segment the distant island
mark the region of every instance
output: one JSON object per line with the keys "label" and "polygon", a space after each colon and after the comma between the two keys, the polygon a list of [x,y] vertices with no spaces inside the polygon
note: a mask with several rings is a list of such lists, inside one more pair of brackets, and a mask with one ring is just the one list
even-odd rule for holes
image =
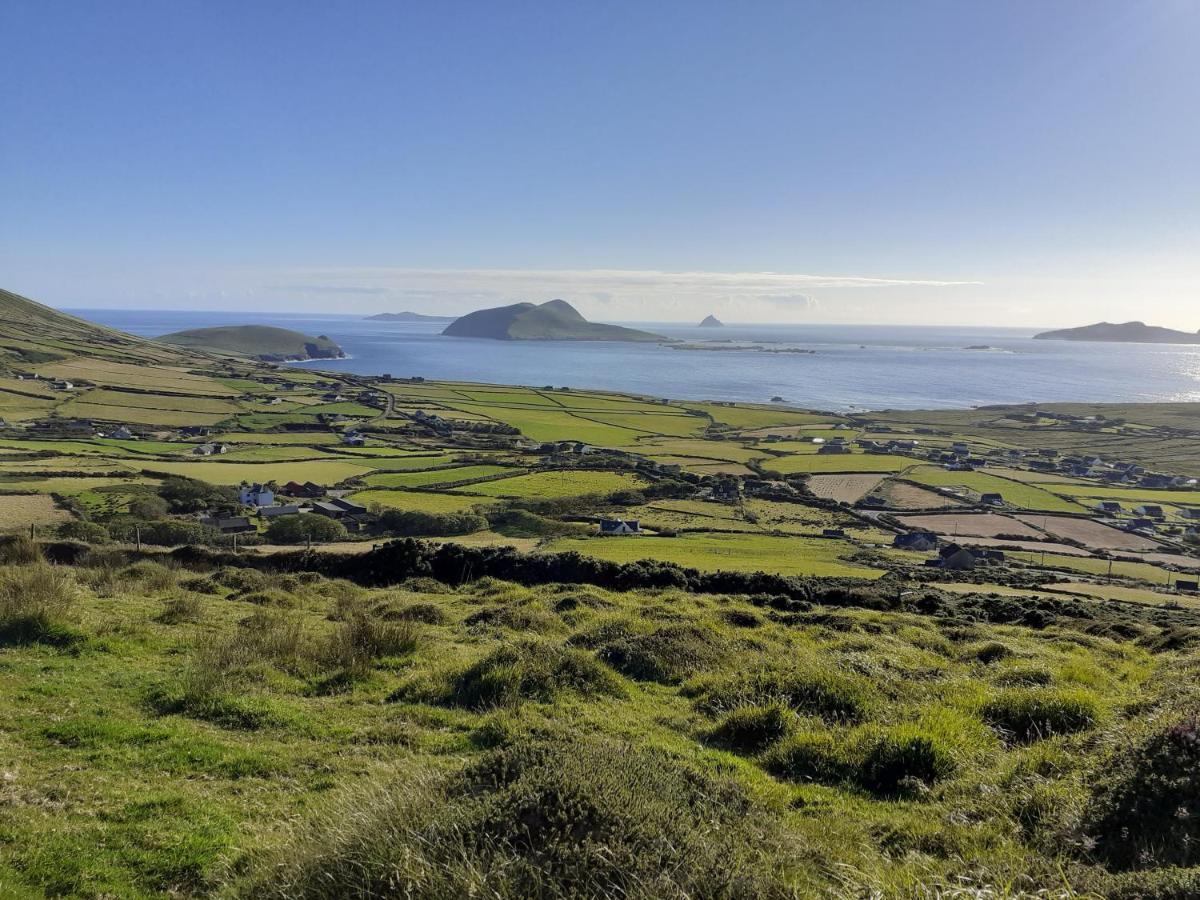
{"label": "distant island", "polygon": [[724,327],[724,323],[712,315],[709,315],[699,323],[699,327],[706,327],[710,328],[715,327]]}
{"label": "distant island", "polygon": [[646,342],[668,341],[664,337],[647,332],[620,326],[589,322],[566,301],[556,299],[540,304],[525,302],[503,307],[480,310],[456,319],[443,331],[443,335],[508,340],[555,340]]}
{"label": "distant island", "polygon": [[442,316],[422,314],[409,311],[404,311],[397,313],[386,312],[365,317],[367,320],[401,322],[453,322],[458,317],[450,316]]}
{"label": "distant island", "polygon": [[1139,320],[1118,324],[1103,322],[1085,326],[1044,332],[1034,336],[1034,340],[1052,340],[1147,343],[1190,344],[1200,344],[1200,333],[1193,333],[1157,326],[1149,326]]}
{"label": "distant island", "polygon": [[243,325],[239,326],[221,326],[181,331],[157,337],[158,341],[176,346],[239,355],[266,362],[300,361],[314,359],[344,358],[345,354],[341,347],[324,335],[314,337],[283,328],[261,325]]}

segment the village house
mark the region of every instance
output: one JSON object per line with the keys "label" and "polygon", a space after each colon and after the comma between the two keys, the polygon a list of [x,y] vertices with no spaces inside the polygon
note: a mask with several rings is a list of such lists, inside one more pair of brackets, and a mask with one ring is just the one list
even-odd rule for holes
{"label": "village house", "polygon": [[939,539],[937,535],[931,532],[911,532],[903,534],[896,535],[893,541],[893,546],[899,549],[925,552],[935,549],[939,543]]}
{"label": "village house", "polygon": [[108,433],[108,437],[112,439],[121,440],[133,440],[137,439],[133,432],[132,432],[125,426],[119,426]]}
{"label": "village house", "polygon": [[1180,513],[1183,518],[1193,520],[1200,519],[1200,507],[1185,507],[1180,509]]}
{"label": "village house", "polygon": [[1135,518],[1126,525],[1126,530],[1132,532],[1153,533],[1155,530],[1155,522],[1147,518]]}
{"label": "village house", "polygon": [[207,437],[211,432],[211,428],[204,426],[183,426],[179,432],[182,437]]}
{"label": "village house", "polygon": [[840,528],[826,528],[822,530],[822,536],[826,538],[846,538],[846,532]]}
{"label": "village house", "polygon": [[1099,512],[1110,515],[1115,515],[1122,512],[1122,507],[1120,503],[1116,501],[1108,500],[1097,503],[1096,508]]}
{"label": "village house", "polygon": [[313,512],[336,520],[344,520],[368,516],[368,509],[363,505],[340,497],[336,497],[330,500],[314,502],[312,506]]}
{"label": "village house", "polygon": [[603,536],[623,536],[640,534],[640,522],[636,520],[602,519],[599,524],[599,534]]}
{"label": "village house", "polygon": [[226,453],[228,449],[226,445],[214,442],[206,442],[195,447],[192,451],[193,455],[209,456],[222,454]]}
{"label": "village house", "polygon": [[1137,515],[1152,519],[1162,519],[1166,517],[1163,509],[1160,505],[1152,504],[1144,504],[1136,507],[1134,511]]}
{"label": "village house", "polygon": [[980,497],[980,502],[985,505],[1000,506],[1004,505],[1004,502],[1002,494],[995,492],[982,493]]}
{"label": "village house", "polygon": [[67,391],[74,390],[75,385],[71,381],[63,380],[56,380],[51,381],[50,385],[53,390],[60,391]]}
{"label": "village house", "polygon": [[847,454],[851,452],[850,448],[845,443],[838,441],[831,441],[820,446],[817,451],[819,455],[842,454]]}
{"label": "village house", "polygon": [[365,437],[357,431],[350,430],[345,432],[341,436],[341,440],[343,444],[350,446],[361,447],[365,445]]}
{"label": "village house", "polygon": [[270,506],[274,504],[274,491],[258,483],[250,485],[242,484],[239,493],[239,501],[245,505],[260,507]]}

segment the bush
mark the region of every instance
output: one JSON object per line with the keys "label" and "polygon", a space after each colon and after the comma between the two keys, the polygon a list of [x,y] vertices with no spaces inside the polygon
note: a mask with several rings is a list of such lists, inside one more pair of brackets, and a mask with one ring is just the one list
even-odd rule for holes
{"label": "bush", "polygon": [[871,682],[859,675],[835,670],[832,666],[813,663],[791,669],[761,669],[749,675],[702,683],[689,689],[689,693],[699,697],[699,708],[710,713],[732,709],[745,704],[762,704],[781,702],[801,715],[816,716],[828,722],[858,722],[867,718],[878,701],[878,694]]}
{"label": "bush", "polygon": [[794,735],[784,740],[771,749],[763,760],[763,764],[770,772],[793,781],[827,784],[839,784],[849,779],[853,771],[853,762],[848,758],[844,742],[837,740],[831,731],[806,731]]}
{"label": "bush", "polygon": [[786,705],[778,702],[766,705],[740,707],[729,712],[706,736],[711,742],[741,752],[756,753],[785,737],[794,730],[796,719],[795,713]]}
{"label": "bush", "polygon": [[327,542],[347,539],[348,533],[340,522],[321,515],[311,513],[280,516],[272,520],[265,532],[266,539],[275,544],[294,544],[311,542]]}
{"label": "bush", "polygon": [[174,520],[164,520],[155,522],[123,521],[109,524],[108,531],[112,539],[126,543],[132,543],[140,537],[142,543],[157,546],[209,545],[218,544],[222,539],[221,532],[217,529],[194,521]]}
{"label": "bush", "polygon": [[540,641],[523,641],[501,646],[454,678],[445,701],[473,709],[516,705],[523,700],[550,701],[562,692],[570,691],[586,696],[601,694],[622,695],[624,690],[620,680],[585,651]]}
{"label": "bush", "polygon": [[1095,842],[1094,854],[1112,868],[1120,870],[1170,866],[1197,866],[1200,862],[1200,788],[1200,722],[1192,716],[1155,728],[1146,738],[1120,750],[1103,766],[1083,814],[1083,829]]}
{"label": "bush", "polygon": [[39,562],[32,565],[14,566],[0,573],[0,646],[8,644],[43,643],[60,646],[75,644],[81,638],[67,623],[66,616],[78,597],[78,587],[69,571]]}
{"label": "bush", "polygon": [[599,655],[602,660],[631,678],[666,683],[675,683],[715,664],[725,655],[726,648],[720,637],[707,629],[692,625],[669,625],[648,634],[628,634],[620,636],[600,647]]}
{"label": "bush", "polygon": [[242,896],[319,900],[347,897],[621,897],[630,900],[697,897],[776,899],[792,895],[785,874],[800,861],[774,837],[780,826],[733,781],[693,768],[661,751],[583,736],[519,742],[487,753],[482,760],[451,778],[411,777],[349,795],[337,808],[325,811],[269,864],[263,866],[243,887]]}
{"label": "bush", "polygon": [[448,621],[448,617],[443,609],[436,604],[427,602],[417,602],[383,613],[383,617],[418,622],[431,625],[442,625]]}
{"label": "bush", "polygon": [[1094,725],[1099,715],[1095,699],[1084,691],[1046,688],[1012,688],[1000,692],[983,704],[981,714],[985,722],[1018,742],[1027,743],[1057,734],[1066,734],[1088,729]]}
{"label": "bush", "polygon": [[102,525],[92,522],[80,520],[71,520],[58,526],[58,537],[65,540],[73,540],[91,544],[98,544],[107,543],[110,539],[108,530]]}
{"label": "bush", "polygon": [[484,517],[468,512],[434,513],[412,510],[388,509],[380,515],[380,524],[383,529],[397,536],[450,536],[470,534],[487,528],[489,522]]}

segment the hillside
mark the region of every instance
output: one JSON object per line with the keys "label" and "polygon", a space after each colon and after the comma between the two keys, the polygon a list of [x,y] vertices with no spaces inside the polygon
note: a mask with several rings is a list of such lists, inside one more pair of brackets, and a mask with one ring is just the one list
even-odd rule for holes
{"label": "hillside", "polygon": [[473,337],[503,340],[561,340],[647,342],[668,340],[658,335],[620,326],[589,322],[567,302],[555,299],[539,305],[527,302],[477,311],[455,320],[442,333],[450,336]]}
{"label": "hillside", "polygon": [[1033,337],[1037,340],[1055,340],[1107,342],[1200,344],[1200,333],[1193,333],[1157,326],[1149,326],[1139,320],[1119,324],[1104,322],[1079,327],[1042,332]]}
{"label": "hillside", "polygon": [[135,354],[141,361],[175,363],[185,360],[186,355],[167,347],[63,313],[20,295],[0,289],[0,370],[65,360],[80,356],[124,360]]}
{"label": "hillside", "polygon": [[422,314],[409,311],[404,311],[397,313],[381,313],[365,317],[368,321],[375,321],[408,322],[452,322],[457,318],[453,316],[443,316]]}
{"label": "hillside", "polygon": [[345,354],[337,344],[324,335],[315,337],[280,327],[258,325],[222,326],[181,331],[161,336],[156,340],[173,345],[239,355],[263,361],[279,361],[342,358]]}

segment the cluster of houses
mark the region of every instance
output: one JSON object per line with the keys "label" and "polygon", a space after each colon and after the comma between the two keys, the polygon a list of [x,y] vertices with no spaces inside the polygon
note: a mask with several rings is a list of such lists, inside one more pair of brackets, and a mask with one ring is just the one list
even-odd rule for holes
{"label": "cluster of houses", "polygon": [[[302,484],[292,481],[277,490],[269,485],[258,483],[240,485],[238,498],[240,503],[254,510],[253,515],[264,521],[290,515],[313,514],[339,521],[351,531],[361,531],[374,521],[366,506],[346,498],[340,491],[331,491],[310,481]],[[258,527],[251,515],[230,517],[204,517],[199,521],[219,530],[224,534],[257,533]],[[288,502],[279,502],[286,497]]]}
{"label": "cluster of houses", "polygon": [[964,547],[956,543],[942,544],[940,538],[935,533],[923,531],[914,531],[896,535],[893,541],[893,546],[900,549],[918,552],[927,552],[936,551],[936,555],[924,562],[925,567],[944,569],[950,571],[969,571],[981,565],[991,565],[1005,562],[1005,555],[1003,551],[991,549]]}

